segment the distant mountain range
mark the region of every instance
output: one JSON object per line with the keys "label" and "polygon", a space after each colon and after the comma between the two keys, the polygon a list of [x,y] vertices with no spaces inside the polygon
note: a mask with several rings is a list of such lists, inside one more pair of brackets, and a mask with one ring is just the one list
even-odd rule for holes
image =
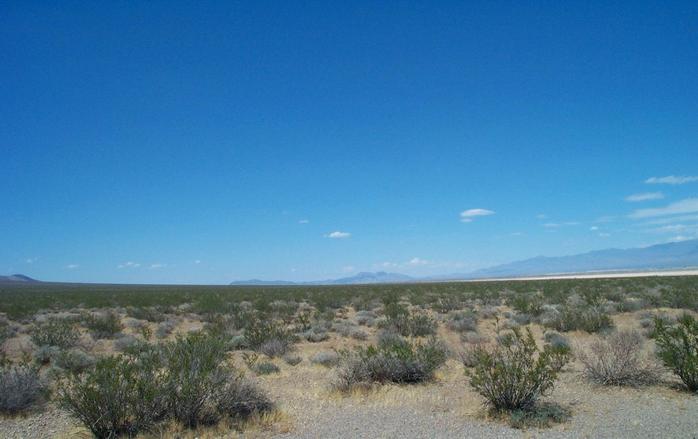
{"label": "distant mountain range", "polygon": [[513,262],[471,272],[418,278],[397,273],[375,272],[362,272],[354,276],[336,279],[310,282],[271,281],[252,280],[234,282],[230,285],[339,285],[435,281],[484,279],[491,278],[507,278],[564,274],[578,274],[609,271],[645,271],[690,268],[698,268],[698,239],[680,242],[661,244],[641,248],[619,249],[607,249],[575,255],[555,257],[540,256],[529,259]]}
{"label": "distant mountain range", "polygon": [[0,284],[8,284],[29,283],[39,283],[41,282],[21,274],[14,274],[12,275],[4,276],[0,276]]}
{"label": "distant mountain range", "polygon": [[364,284],[391,283],[411,282],[419,279],[402,274],[385,272],[361,272],[353,276],[336,279],[332,279],[317,281],[300,282],[282,281],[264,281],[256,279],[239,281],[232,282],[230,285],[341,285]]}
{"label": "distant mountain range", "polygon": [[[469,280],[495,278],[509,278],[537,276],[607,272],[645,271],[698,268],[698,239],[680,242],[661,244],[640,248],[599,250],[570,256],[548,257],[541,256],[482,269],[468,273],[462,273],[425,277],[412,277],[404,274],[385,272],[361,272],[353,276],[316,281],[296,282],[281,280],[266,281],[257,279],[236,281],[229,285],[269,286],[274,285],[344,285],[425,282],[457,280]],[[10,285],[40,283],[42,282],[21,274],[0,276],[0,285]]]}
{"label": "distant mountain range", "polygon": [[531,276],[536,275],[571,274],[608,271],[647,271],[698,267],[698,240],[690,240],[681,242],[660,244],[642,248],[600,250],[576,255],[556,257],[546,257],[542,256],[483,269],[467,274],[468,278],[489,278]]}

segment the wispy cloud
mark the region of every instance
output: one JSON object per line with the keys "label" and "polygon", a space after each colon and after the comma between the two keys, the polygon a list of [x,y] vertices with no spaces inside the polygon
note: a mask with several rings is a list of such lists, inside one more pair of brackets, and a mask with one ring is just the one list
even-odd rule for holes
{"label": "wispy cloud", "polygon": [[29,258],[25,259],[25,263],[30,264],[32,264],[36,262],[40,258],[36,257],[32,257],[34,258]]}
{"label": "wispy cloud", "polygon": [[678,235],[669,239],[668,242],[679,242],[691,240],[696,238],[694,237],[686,236],[682,235]]}
{"label": "wispy cloud", "polygon": [[429,261],[422,259],[418,257],[414,257],[409,262],[408,260],[407,265],[412,266],[421,266],[428,265]]}
{"label": "wispy cloud", "polygon": [[352,273],[356,271],[356,268],[353,266],[346,266],[342,267],[342,272],[347,273]]}
{"label": "wispy cloud", "polygon": [[667,218],[659,218],[646,221],[643,225],[655,225],[670,224],[678,222],[685,222],[698,221],[698,215],[693,214],[691,215],[684,215],[674,216]]}
{"label": "wispy cloud", "polygon": [[154,263],[149,266],[150,269],[158,269],[167,267],[167,264],[159,263]]}
{"label": "wispy cloud", "polygon": [[70,270],[79,268],[79,264],[69,264],[64,268],[70,269],[72,269]]}
{"label": "wispy cloud", "polygon": [[646,180],[645,183],[650,184],[662,184],[679,185],[694,182],[698,182],[698,176],[679,176],[669,175],[671,176],[657,177],[652,177]]}
{"label": "wispy cloud", "polygon": [[197,265],[201,263],[201,260],[198,260],[198,259],[194,261],[194,264],[198,264]]}
{"label": "wispy cloud", "polygon": [[141,264],[135,262],[129,261],[118,265],[117,268],[121,269],[126,268],[137,268],[141,266]]}
{"label": "wispy cloud", "polygon": [[374,268],[383,269],[407,269],[419,267],[430,266],[434,264],[430,261],[419,257],[414,257],[404,262],[397,262],[387,261],[376,264],[374,264]]}
{"label": "wispy cloud", "polygon": [[337,231],[335,231],[325,235],[327,238],[336,239],[342,239],[351,237],[351,233],[347,232]]}
{"label": "wispy cloud", "polygon": [[460,221],[465,223],[472,222],[474,218],[482,216],[488,216],[496,214],[491,210],[479,208],[474,208],[472,209],[468,209],[460,213]]}
{"label": "wispy cloud", "polygon": [[549,216],[543,213],[540,214],[537,214],[536,217],[538,219],[547,219],[548,217]]}
{"label": "wispy cloud", "polygon": [[544,222],[543,227],[551,229],[557,228],[565,226],[575,226],[581,224],[577,221],[568,221],[566,222],[559,223],[551,222],[545,223]]}
{"label": "wispy cloud", "polygon": [[310,221],[307,219],[301,219],[297,222],[300,224],[308,224]]}
{"label": "wispy cloud", "polygon": [[624,199],[629,202],[638,202],[663,199],[665,195],[661,192],[649,192],[645,193],[631,194]]}
{"label": "wispy cloud", "polygon": [[600,228],[596,226],[591,226],[589,230],[592,231],[596,231]]}
{"label": "wispy cloud", "polygon": [[656,217],[692,213],[698,212],[698,198],[688,198],[668,205],[668,206],[657,208],[637,209],[628,216],[631,218],[636,219]]}

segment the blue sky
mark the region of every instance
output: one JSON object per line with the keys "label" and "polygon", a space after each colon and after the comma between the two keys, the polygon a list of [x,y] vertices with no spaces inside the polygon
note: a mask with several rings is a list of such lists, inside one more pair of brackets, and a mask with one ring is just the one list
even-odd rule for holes
{"label": "blue sky", "polygon": [[50,281],[219,283],[248,278],[314,280],[379,269],[416,275],[461,272],[537,255],[563,255],[610,247],[631,247],[698,237],[698,50],[698,3],[694,2],[455,2],[348,2],[345,6],[329,2],[3,2],[0,6],[0,198],[0,273],[22,273]]}

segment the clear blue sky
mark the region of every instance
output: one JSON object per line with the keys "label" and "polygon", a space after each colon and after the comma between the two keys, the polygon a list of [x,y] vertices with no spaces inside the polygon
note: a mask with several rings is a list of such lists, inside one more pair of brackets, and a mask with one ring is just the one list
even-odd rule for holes
{"label": "clear blue sky", "polygon": [[247,2],[26,2],[0,3],[0,274],[22,273],[46,280],[71,281],[221,283],[247,278],[313,280],[382,269],[416,275],[460,272],[541,254],[554,256],[610,247],[630,247],[698,237],[698,180],[684,177],[698,176],[698,3],[692,2],[438,2]]}

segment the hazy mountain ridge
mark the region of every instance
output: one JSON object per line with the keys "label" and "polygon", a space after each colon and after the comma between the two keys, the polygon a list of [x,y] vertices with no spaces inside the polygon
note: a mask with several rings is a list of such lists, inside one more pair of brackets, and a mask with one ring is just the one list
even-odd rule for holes
{"label": "hazy mountain ridge", "polygon": [[12,275],[4,276],[0,276],[0,284],[6,284],[27,283],[40,283],[40,281],[36,280],[25,275],[19,274],[14,274]]}
{"label": "hazy mountain ridge", "polygon": [[397,283],[415,281],[415,278],[403,274],[384,272],[360,272],[355,275],[343,278],[322,280],[318,281],[295,282],[287,281],[263,281],[255,279],[247,281],[235,281],[229,285],[341,285],[364,284],[387,283]]}
{"label": "hazy mountain ridge", "polygon": [[483,269],[463,275],[469,278],[505,277],[540,275],[602,271],[644,270],[698,267],[698,239],[680,242],[661,244],[641,248],[619,249],[606,249],[575,255],[555,257],[546,257],[542,256]]}
{"label": "hazy mountain ridge", "polygon": [[576,274],[606,271],[647,271],[698,267],[698,239],[680,242],[661,244],[640,248],[618,249],[605,249],[574,255],[551,257],[539,256],[532,258],[495,266],[467,273],[458,273],[417,278],[397,273],[376,272],[378,273],[363,272],[353,276],[338,279],[308,282],[266,281],[255,280],[234,282],[230,285],[339,285],[436,281],[516,277],[561,274]]}

